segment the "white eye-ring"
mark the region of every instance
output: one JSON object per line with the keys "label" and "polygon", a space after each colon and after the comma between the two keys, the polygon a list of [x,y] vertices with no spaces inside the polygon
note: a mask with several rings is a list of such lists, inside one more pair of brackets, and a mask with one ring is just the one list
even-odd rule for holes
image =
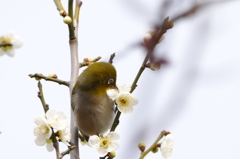
{"label": "white eye-ring", "polygon": [[108,81],[108,84],[113,84],[114,83],[114,79],[110,78]]}

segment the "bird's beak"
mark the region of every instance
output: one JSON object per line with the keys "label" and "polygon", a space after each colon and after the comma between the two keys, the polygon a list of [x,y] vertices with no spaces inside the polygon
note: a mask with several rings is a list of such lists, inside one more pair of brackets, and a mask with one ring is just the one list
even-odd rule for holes
{"label": "bird's beak", "polygon": [[117,86],[116,85],[112,85],[112,89],[118,90],[116,91],[119,92],[119,90]]}

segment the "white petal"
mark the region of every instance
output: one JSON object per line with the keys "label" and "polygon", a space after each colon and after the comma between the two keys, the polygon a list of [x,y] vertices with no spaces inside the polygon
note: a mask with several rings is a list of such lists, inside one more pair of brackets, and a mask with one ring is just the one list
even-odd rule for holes
{"label": "white petal", "polygon": [[21,47],[23,42],[22,41],[20,37],[16,36],[14,36],[11,42],[14,48],[20,48]]}
{"label": "white petal", "polygon": [[59,130],[65,129],[67,126],[67,118],[64,114],[63,112],[57,112],[53,110],[48,110],[46,114],[47,119],[49,123],[54,129]]}
{"label": "white petal", "polygon": [[70,146],[69,142],[67,142],[71,139],[71,135],[69,130],[68,129],[65,129],[57,131],[59,132],[59,138],[65,145]]}
{"label": "white petal", "polygon": [[35,127],[34,130],[34,132],[33,132],[35,136],[38,136],[39,132],[39,127]]}
{"label": "white petal", "polygon": [[52,133],[50,128],[50,130],[47,131],[49,132],[43,132],[42,128],[38,128],[38,130],[37,128],[35,132],[34,130],[34,135],[37,136],[38,139],[41,140],[45,140],[50,138]]}
{"label": "white petal", "polygon": [[127,114],[129,114],[133,112],[133,107],[131,106],[118,106],[120,105],[117,106],[120,112]]}
{"label": "white petal", "polygon": [[112,142],[110,146],[109,144],[108,151],[110,152],[115,151],[119,148],[119,144],[115,142]]}
{"label": "white petal", "polygon": [[116,99],[116,103],[120,106],[133,106],[137,104],[138,102],[137,98],[132,95],[131,93],[126,92],[124,93],[119,94],[118,98]]}
{"label": "white petal", "polygon": [[136,97],[132,96],[129,100],[130,104],[130,106],[134,106],[138,104],[138,99]]}
{"label": "white petal", "polygon": [[50,127],[48,126],[48,122],[47,124],[40,116],[40,118],[36,118],[35,121],[35,122],[39,124],[38,126],[34,128],[34,134],[37,138],[36,143],[37,145],[41,144],[40,145],[46,141],[46,139],[49,139],[52,133],[52,131]]}
{"label": "white petal", "polygon": [[36,138],[35,141],[36,145],[41,146],[45,145],[46,144],[46,140],[41,140],[43,139]]}
{"label": "white petal", "polygon": [[122,84],[124,85],[118,86],[118,88],[120,93],[126,92],[130,92],[131,88],[131,86],[126,84]]}
{"label": "white petal", "polygon": [[49,153],[50,152],[54,150],[53,143],[54,142],[49,142],[51,143],[47,143],[46,147]]}
{"label": "white petal", "polygon": [[36,117],[34,121],[36,125],[40,125],[45,122],[46,124],[47,122],[47,121],[45,117],[43,116],[39,116],[37,117]]}
{"label": "white petal", "polygon": [[99,157],[103,157],[109,152],[107,150],[102,148],[98,147],[97,150]]}
{"label": "white petal", "polygon": [[92,146],[95,147],[99,146],[100,138],[96,135],[92,135],[94,136],[90,136],[88,143]]}
{"label": "white petal", "polygon": [[109,89],[108,91],[107,89],[107,94],[110,98],[114,100],[115,99],[118,97],[118,91],[115,89]]}
{"label": "white petal", "polygon": [[167,134],[169,135],[165,136],[165,140],[167,143],[168,144],[173,144],[174,141],[173,136],[172,134]]}
{"label": "white petal", "polygon": [[168,144],[166,143],[168,142],[164,141],[162,142],[161,143],[161,148],[160,146],[161,153],[164,158],[167,158],[171,156],[173,151],[173,144]]}
{"label": "white petal", "polygon": [[5,54],[6,53],[9,57],[14,57],[15,50],[13,48],[11,49],[6,50]]}
{"label": "white petal", "polygon": [[46,117],[49,121],[49,118],[53,118],[55,114],[56,114],[58,113],[54,110],[50,109],[46,112]]}
{"label": "white petal", "polygon": [[2,49],[1,47],[0,49],[0,56],[4,55],[5,53]]}
{"label": "white petal", "polygon": [[107,136],[107,138],[111,140],[112,141],[118,140],[120,138],[119,134],[118,134],[115,132],[109,132]]}
{"label": "white petal", "polygon": [[126,84],[122,85],[118,85],[117,88],[118,86],[118,90],[114,89],[111,89],[107,91],[108,96],[113,99],[113,100],[118,98],[119,94],[123,93],[127,93],[131,90],[131,86]]}

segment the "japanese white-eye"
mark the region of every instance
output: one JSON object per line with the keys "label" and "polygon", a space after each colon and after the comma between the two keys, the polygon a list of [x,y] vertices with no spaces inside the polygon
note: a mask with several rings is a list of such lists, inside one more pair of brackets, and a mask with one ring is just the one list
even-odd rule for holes
{"label": "japanese white-eye", "polygon": [[97,135],[105,133],[112,125],[115,114],[114,102],[109,97],[107,94],[107,89],[118,89],[116,85],[116,71],[112,64],[104,62],[97,62],[90,65],[80,74],[74,87],[72,93],[72,108],[74,112],[75,123],[81,133],[85,136]]}

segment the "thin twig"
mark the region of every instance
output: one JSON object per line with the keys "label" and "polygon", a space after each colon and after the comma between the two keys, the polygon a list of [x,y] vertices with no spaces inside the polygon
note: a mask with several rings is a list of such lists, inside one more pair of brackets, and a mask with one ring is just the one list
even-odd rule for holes
{"label": "thin twig", "polygon": [[45,113],[47,112],[49,108],[48,104],[46,104],[43,93],[42,86],[41,82],[39,80],[38,84],[39,92],[38,91],[38,96],[41,102]]}
{"label": "thin twig", "polygon": [[113,122],[112,126],[110,130],[111,131],[115,131],[116,128],[119,124],[119,119],[121,115],[121,112],[118,110]]}
{"label": "thin twig", "polygon": [[75,9],[74,17],[76,24],[74,24],[75,38],[78,39],[78,34],[79,20],[80,14],[82,3],[82,1],[78,0],[76,0],[75,6],[76,4]]}
{"label": "thin twig", "polygon": [[109,63],[111,63],[112,65],[113,61],[114,57],[115,57],[115,53],[113,53],[113,55],[112,53],[108,62]]}
{"label": "thin twig", "polygon": [[56,6],[59,12],[62,11],[66,12],[60,0],[54,0]]}
{"label": "thin twig", "polygon": [[65,155],[69,154],[72,150],[76,148],[76,146],[74,144],[73,146],[69,146],[67,150],[61,153],[61,155],[60,159],[62,159]]}
{"label": "thin twig", "polygon": [[195,13],[201,9],[212,4],[222,3],[232,1],[236,1],[234,0],[220,0],[216,1],[213,1],[205,2],[201,4],[198,4],[194,6],[193,7],[186,11],[181,14],[180,14],[172,19],[173,23],[174,22],[182,18],[186,17]]}
{"label": "thin twig", "polygon": [[78,24],[79,21],[80,13],[80,11],[82,5],[82,1],[78,0],[76,0],[76,4],[75,11],[74,18]]}
{"label": "thin twig", "polygon": [[149,152],[155,148],[160,140],[161,138],[162,140],[162,137],[166,135],[168,132],[164,131],[162,131],[154,142],[146,151],[142,152],[139,158],[139,159],[143,159]]}
{"label": "thin twig", "polygon": [[90,65],[91,63],[99,61],[101,58],[99,55],[98,57],[93,59],[94,60],[85,60],[85,58],[83,62],[79,64],[79,68]]}
{"label": "thin twig", "polygon": [[29,77],[34,78],[38,80],[43,79],[47,81],[51,81],[57,83],[61,85],[69,86],[69,82],[61,80],[54,78],[49,77],[47,76],[43,76],[45,75],[34,73],[36,74],[29,74]]}
{"label": "thin twig", "polygon": [[53,128],[51,128],[52,130],[52,134],[51,138],[53,143],[53,147],[55,148],[56,154],[56,159],[61,159],[61,154],[59,148],[59,143],[58,142],[55,134]]}

